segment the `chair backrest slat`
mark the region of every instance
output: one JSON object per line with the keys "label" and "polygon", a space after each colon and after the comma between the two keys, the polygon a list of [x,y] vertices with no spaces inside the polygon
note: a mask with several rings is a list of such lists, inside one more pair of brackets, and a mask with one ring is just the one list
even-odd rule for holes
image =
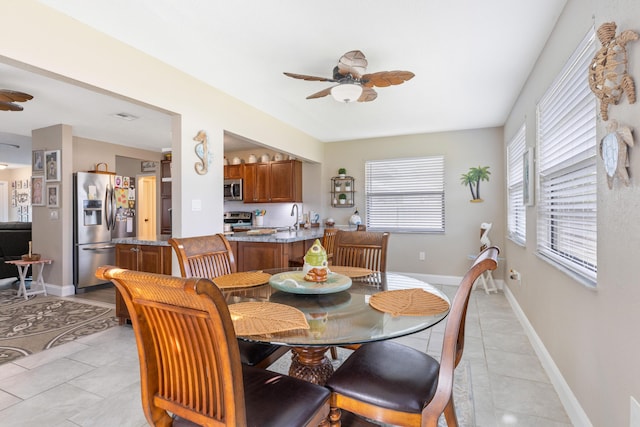
{"label": "chair backrest slat", "polygon": [[325,228],[324,231],[322,245],[326,251],[328,260],[331,261],[333,257],[333,255],[335,248],[335,241],[336,235],[338,230],[334,228]]}

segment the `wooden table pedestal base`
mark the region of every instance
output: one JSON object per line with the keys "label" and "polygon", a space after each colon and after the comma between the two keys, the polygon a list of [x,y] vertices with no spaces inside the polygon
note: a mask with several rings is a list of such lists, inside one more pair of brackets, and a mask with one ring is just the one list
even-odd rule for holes
{"label": "wooden table pedestal base", "polygon": [[315,384],[324,385],[334,371],[332,363],[325,355],[329,347],[292,347],[293,356],[289,371],[289,375]]}

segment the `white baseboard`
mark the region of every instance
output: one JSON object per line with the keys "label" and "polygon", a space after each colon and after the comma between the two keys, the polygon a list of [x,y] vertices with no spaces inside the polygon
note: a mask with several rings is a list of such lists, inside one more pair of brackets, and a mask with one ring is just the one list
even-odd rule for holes
{"label": "white baseboard", "polygon": [[508,287],[508,286],[501,287],[506,297],[529,339],[539,359],[558,395],[573,425],[577,426],[590,427],[592,424],[555,363],[541,340],[532,326]]}
{"label": "white baseboard", "polygon": [[75,294],[75,286],[71,285],[62,286],[58,285],[49,284],[45,284],[46,289],[48,295],[51,295],[61,297],[70,296]]}
{"label": "white baseboard", "polygon": [[[430,284],[438,284],[443,285],[458,286],[463,278],[459,276],[450,276],[427,274],[413,273],[409,273],[403,272],[397,274],[401,274],[416,278]],[[500,279],[494,279],[497,288],[500,290],[504,289],[505,285],[504,280]],[[481,285],[477,284],[476,288]]]}

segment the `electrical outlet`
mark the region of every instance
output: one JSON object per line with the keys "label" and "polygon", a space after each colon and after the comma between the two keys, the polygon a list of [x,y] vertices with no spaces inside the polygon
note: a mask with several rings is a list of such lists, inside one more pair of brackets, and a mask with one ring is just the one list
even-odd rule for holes
{"label": "electrical outlet", "polygon": [[519,272],[513,269],[511,269],[509,275],[510,279],[514,280],[519,281],[521,280],[521,276]]}
{"label": "electrical outlet", "polygon": [[424,251],[420,251],[419,254],[419,259],[420,261],[424,261],[425,259],[425,253]]}

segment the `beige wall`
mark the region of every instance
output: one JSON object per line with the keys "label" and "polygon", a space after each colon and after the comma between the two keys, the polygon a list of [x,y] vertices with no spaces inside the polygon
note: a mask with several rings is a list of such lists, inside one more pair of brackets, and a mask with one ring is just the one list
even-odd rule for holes
{"label": "beige wall", "polygon": [[[640,400],[640,342],[636,329],[640,322],[640,290],[637,269],[640,246],[640,224],[636,219],[640,201],[640,158],[631,151],[631,187],[625,187],[617,181],[613,190],[608,190],[600,158],[598,162],[598,277],[596,290],[588,289],[535,255],[536,207],[527,209],[527,244],[524,248],[507,241],[504,248],[508,268],[517,268],[522,274],[522,285],[512,281],[506,283],[547,352],[550,364],[567,383],[559,382],[561,395],[569,405],[576,425],[613,426],[629,426],[630,396]],[[602,22],[615,21],[619,31],[630,29],[640,32],[640,4],[636,0],[602,1],[569,0],[554,32],[505,124],[505,145],[523,122],[527,124],[527,146],[536,145],[535,118],[536,103],[595,21],[596,29]],[[625,97],[618,106],[609,107],[609,117],[636,128],[636,145],[640,104],[630,105]],[[640,42],[629,42],[629,68],[637,85],[640,84]],[[598,120],[598,139],[604,136],[606,123]]]}
{"label": "beige wall", "polygon": [[[340,167],[347,168],[347,174],[355,178],[355,203],[364,221],[366,214],[364,183],[364,165],[367,160],[438,155],[445,155],[445,234],[411,234],[393,233],[389,240],[388,269],[392,271],[401,271],[446,276],[462,276],[471,264],[468,255],[477,253],[479,249],[479,227],[482,222],[490,222],[494,224],[490,234],[492,243],[502,246],[504,232],[504,173],[502,147],[503,134],[501,128],[485,129],[429,134],[390,137],[326,144],[322,184],[323,212],[335,219],[337,224],[347,224],[354,208],[330,208],[330,177],[336,175]],[[461,185],[459,177],[471,167],[481,165],[490,167],[490,182],[481,182],[482,203],[470,203],[471,195],[468,186]],[[425,251],[426,261],[419,261],[419,251]],[[496,273],[496,277],[502,277],[501,270]]]}

